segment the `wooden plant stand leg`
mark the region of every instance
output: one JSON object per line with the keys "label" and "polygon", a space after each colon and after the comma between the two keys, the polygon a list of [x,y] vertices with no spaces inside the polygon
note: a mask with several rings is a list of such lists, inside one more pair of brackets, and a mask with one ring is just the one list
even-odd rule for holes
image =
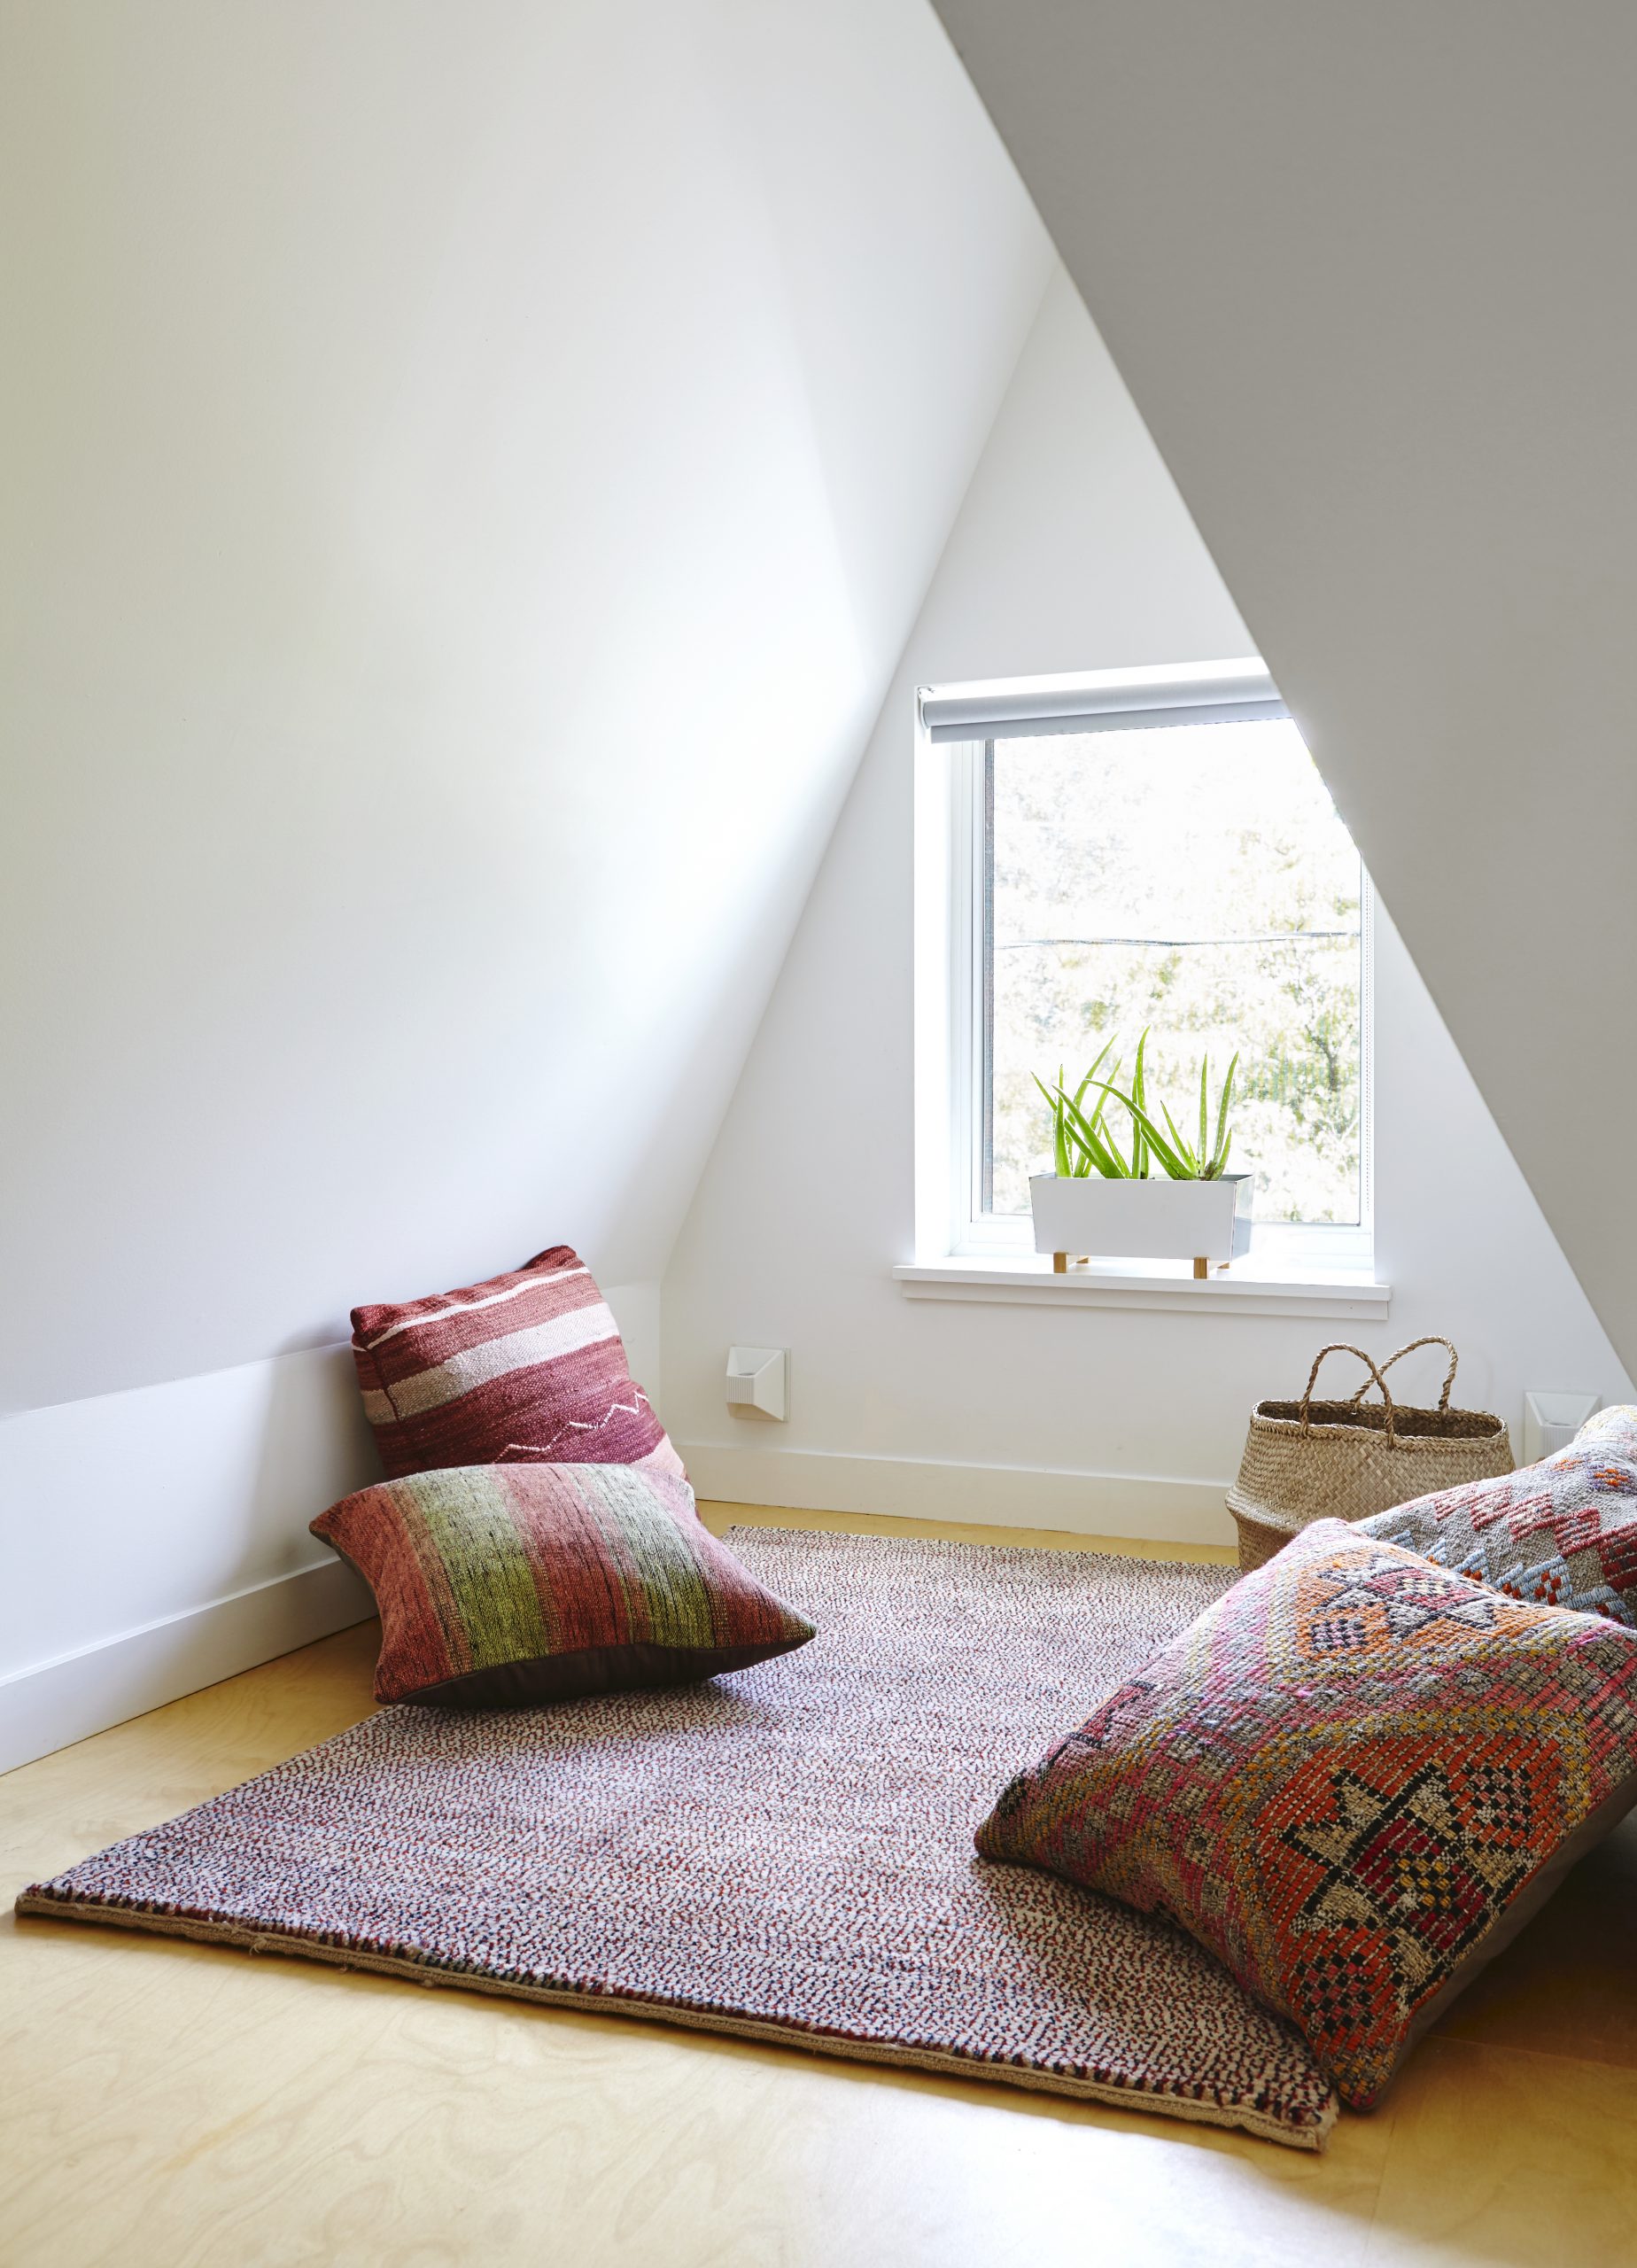
{"label": "wooden plant stand leg", "polygon": [[1053,1273],[1065,1274],[1070,1267],[1089,1264],[1087,1255],[1070,1255],[1062,1252],[1054,1252],[1052,1255]]}
{"label": "wooden plant stand leg", "polygon": [[1193,1260],[1193,1276],[1196,1280],[1206,1280],[1210,1272],[1209,1257],[1196,1255]]}

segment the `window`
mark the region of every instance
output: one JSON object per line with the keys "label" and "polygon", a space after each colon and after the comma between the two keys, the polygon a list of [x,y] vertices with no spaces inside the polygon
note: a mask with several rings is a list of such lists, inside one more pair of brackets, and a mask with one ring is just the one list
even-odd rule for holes
{"label": "window", "polygon": [[1231,1168],[1255,1174],[1253,1268],[1370,1269],[1370,897],[1358,855],[1301,739],[1260,664],[943,689],[922,694],[923,764],[932,767],[948,882],[941,896],[946,991],[943,1252],[973,1255],[1031,1249],[1028,1176],[1051,1169],[1049,1115],[1035,1079],[1078,1081],[1108,1040],[1129,1074],[1137,1037],[1148,1029],[1147,1077],[1184,1125],[1197,1122],[1201,1068],[1208,1061],[1212,1098],[1237,1054]]}

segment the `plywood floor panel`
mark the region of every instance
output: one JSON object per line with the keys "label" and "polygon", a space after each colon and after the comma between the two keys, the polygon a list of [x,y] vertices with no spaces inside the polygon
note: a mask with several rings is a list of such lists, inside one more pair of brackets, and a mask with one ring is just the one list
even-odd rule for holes
{"label": "plywood floor panel", "polygon": [[[0,1922],[0,2264],[15,2268],[1000,2268],[1113,2263],[1131,2268],[1454,2268],[1637,2267],[1637,1829],[1627,1823],[1425,2045],[1375,2118],[1344,2117],[1322,2159],[1219,2132],[642,2025],[524,2008],[72,1924]],[[369,1711],[374,1630],[365,1625],[0,1778],[0,1892],[16,1889],[335,1732]],[[738,1519],[1064,1548],[1097,1540],[710,1507],[718,1530]]]}

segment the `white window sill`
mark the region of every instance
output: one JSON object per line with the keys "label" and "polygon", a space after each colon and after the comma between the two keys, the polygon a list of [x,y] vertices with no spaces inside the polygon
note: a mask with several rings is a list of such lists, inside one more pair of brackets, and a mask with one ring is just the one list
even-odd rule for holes
{"label": "white window sill", "polygon": [[1091,1262],[1056,1275],[1049,1255],[1012,1252],[994,1257],[962,1256],[931,1263],[907,1263],[892,1271],[906,1298],[944,1301],[1111,1308],[1241,1316],[1382,1319],[1388,1314],[1392,1286],[1362,1272],[1276,1270],[1251,1256],[1203,1279],[1193,1278],[1190,1262]]}

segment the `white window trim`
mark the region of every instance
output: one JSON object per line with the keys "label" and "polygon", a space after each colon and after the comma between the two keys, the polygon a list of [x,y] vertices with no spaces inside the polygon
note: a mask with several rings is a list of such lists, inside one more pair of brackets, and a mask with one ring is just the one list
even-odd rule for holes
{"label": "white window trim", "polygon": [[[1390,1290],[1374,1274],[1373,1137],[1374,893],[1366,873],[1361,897],[1362,1218],[1359,1226],[1263,1224],[1229,1276],[1194,1285],[1183,1263],[1121,1264],[1052,1278],[1049,1258],[1034,1254],[1028,1219],[985,1217],[979,1212],[978,1089],[981,1075],[982,919],[979,898],[985,744],[1018,714],[1043,730],[1046,719],[1074,718],[1080,730],[1129,729],[1134,722],[1178,723],[1179,712],[1269,716],[1284,713],[1261,664],[1237,664],[920,690],[915,750],[915,1262],[895,1270],[907,1296],[1188,1307],[1221,1312],[1355,1315],[1384,1312]],[[982,738],[955,739],[956,730],[981,731]]]}

